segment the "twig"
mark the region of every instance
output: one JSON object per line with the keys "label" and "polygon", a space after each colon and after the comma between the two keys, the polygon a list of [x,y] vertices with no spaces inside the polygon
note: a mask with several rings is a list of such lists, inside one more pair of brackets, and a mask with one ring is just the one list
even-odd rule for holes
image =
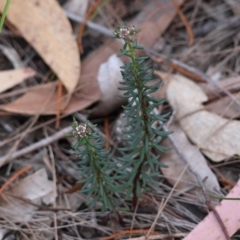
{"label": "twig", "polygon": [[60,118],[62,107],[62,101],[61,101],[63,93],[63,85],[61,81],[62,80],[58,80],[57,93],[57,100],[56,109],[57,107],[56,112],[56,119],[55,128],[58,129],[59,129],[60,123]]}
{"label": "twig", "polygon": [[69,126],[52,135],[33,144],[20,150],[10,153],[7,159],[6,160],[6,156],[1,157],[0,160],[0,165],[2,165],[4,163],[9,162],[25,154],[27,154],[40,148],[47,146],[57,140],[63,137],[68,133],[72,131],[72,127],[70,126]]}
{"label": "twig", "polygon": [[6,192],[6,193],[3,194],[9,196],[10,196],[23,202],[33,206],[37,207],[39,211],[51,211],[55,212],[62,211],[67,211],[71,212],[73,210],[69,208],[50,207],[45,205],[39,205],[35,203],[28,199],[27,199],[14,195],[11,194]]}
{"label": "twig", "polygon": [[[202,189],[202,190],[206,199],[207,199],[206,202],[206,204],[210,211],[211,210],[214,214],[214,215],[216,218],[222,229],[227,240],[231,240],[226,228],[221,218],[215,208],[211,203],[210,198],[209,200],[209,195],[207,194],[205,189],[203,188]],[[204,191],[205,190],[205,193]]]}
{"label": "twig", "polygon": [[194,22],[200,7],[201,1],[203,0],[197,0],[194,8],[191,14],[191,17],[189,22],[190,26],[194,26],[193,25]]}
{"label": "twig", "polygon": [[148,232],[146,237],[148,238],[155,227],[156,224],[159,217],[161,213],[160,210],[163,204],[164,200],[164,199],[163,197],[159,206],[159,210],[157,215],[156,215],[155,219],[150,228]]}
{"label": "twig", "polygon": [[[72,131],[72,127],[71,126],[67,126],[69,127],[64,128],[51,136],[50,136],[35,143],[30,146],[23,148],[22,149],[11,153],[2,157],[0,157],[0,166],[4,163],[10,162],[11,161],[19,157],[29,153],[43,147],[45,147],[61,138],[65,137],[66,134]],[[83,114],[77,113],[73,115],[75,116],[75,118],[80,120],[84,122],[88,119],[82,115]],[[95,126],[93,124],[89,123],[89,126],[94,129],[95,129]],[[105,136],[103,133],[99,132],[100,135],[105,138]],[[109,142],[113,145],[115,144],[111,141]]]}
{"label": "twig", "polygon": [[227,179],[223,177],[220,177],[219,180],[220,182],[231,187],[234,187],[235,185],[235,183],[230,180]]}
{"label": "twig", "polygon": [[[107,237],[100,238],[100,240],[110,240],[116,237],[125,236],[123,235],[139,234],[143,234],[148,233],[149,230],[144,230],[138,229],[140,230],[130,230],[122,231],[120,232]],[[151,234],[155,234],[157,235],[160,233],[152,231]]]}
{"label": "twig", "polygon": [[0,196],[7,187],[9,185],[16,179],[21,175],[26,172],[30,170],[32,167],[33,166],[27,166],[23,168],[18,171],[5,183],[3,185],[0,189]]}
{"label": "twig", "polygon": [[[0,158],[0,166],[1,166],[6,163],[10,161],[11,157],[14,156],[14,152],[17,148],[20,143],[29,131],[37,121],[40,115],[44,110],[47,103],[49,103],[51,97],[53,96],[55,90],[53,87],[52,92],[46,99],[43,103],[43,106],[39,109],[39,113],[33,116],[32,119],[32,120],[27,128],[24,132],[20,134],[20,136],[16,142],[13,145],[5,156]],[[17,150],[15,153],[18,152]]]}
{"label": "twig", "polygon": [[193,74],[197,75],[199,78],[203,79],[207,82],[212,86],[217,87],[215,88],[222,90],[220,91],[226,94],[226,95],[238,105],[240,106],[240,101],[233,95],[216,82],[211,79],[211,78],[201,71],[178,60],[170,58],[162,54],[160,54],[153,50],[149,48],[145,47],[145,50],[149,53],[161,58],[168,62],[179,66],[185,69]]}
{"label": "twig", "polygon": [[109,120],[106,116],[106,118],[104,118],[104,130],[106,138],[106,140],[105,147],[108,148],[109,148],[110,135],[109,128]]}
{"label": "twig", "polygon": [[184,233],[177,233],[175,234],[166,234],[156,235],[152,235],[147,238],[145,236],[133,238],[127,239],[130,240],[155,240],[166,239],[181,238],[186,236],[188,234]]}
{"label": "twig", "polygon": [[[51,170],[53,178],[53,186],[54,186],[53,190],[54,198],[53,207],[56,208],[56,204],[57,188],[56,172],[54,156],[53,151],[51,145],[48,146],[49,155],[51,162]],[[58,240],[57,219],[57,217],[55,211],[53,215],[54,217],[54,230],[55,240]],[[48,137],[48,134],[46,128],[43,128],[45,137]]]}
{"label": "twig", "polygon": [[85,19],[84,18],[79,16],[76,14],[70,12],[66,10],[65,11],[65,12],[67,16],[68,17],[72,20],[78,22],[85,22],[86,25],[93,30],[97,31],[98,32],[107,36],[112,37],[113,35],[113,31],[108,29],[108,28],[102,26],[91,21],[85,21]]}
{"label": "twig", "polygon": [[84,20],[80,26],[78,33],[77,40],[80,52],[81,53],[83,53],[82,40],[82,36],[85,28],[86,22],[86,20],[88,20],[92,14],[101,2],[103,0],[95,0],[90,7],[88,11],[84,17]]}
{"label": "twig", "polygon": [[65,193],[70,194],[74,193],[81,189],[83,186],[83,184],[81,183],[76,183],[74,186],[69,189],[65,191]]}
{"label": "twig", "polygon": [[189,23],[184,14],[176,3],[175,0],[172,0],[172,2],[178,14],[186,29],[188,34],[189,40],[189,45],[191,46],[193,44],[194,40],[194,35],[191,27]]}

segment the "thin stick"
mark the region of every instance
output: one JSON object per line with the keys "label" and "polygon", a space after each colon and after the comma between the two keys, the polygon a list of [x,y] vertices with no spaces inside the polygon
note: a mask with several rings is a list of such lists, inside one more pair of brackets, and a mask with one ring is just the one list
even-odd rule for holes
{"label": "thin stick", "polygon": [[159,217],[161,213],[160,210],[162,207],[164,200],[164,199],[163,197],[159,206],[159,210],[156,216],[154,221],[151,226],[148,233],[147,234],[146,238],[148,239],[149,236],[155,227],[156,224]]}
{"label": "thin stick", "polygon": [[18,171],[5,183],[3,185],[0,189],[0,195],[2,194],[7,187],[9,185],[16,179],[21,175],[26,172],[30,170],[32,167],[33,166],[27,166],[23,168]]}
{"label": "thin stick", "polygon": [[104,118],[104,131],[106,138],[105,147],[108,148],[109,148],[110,143],[110,139],[109,124],[109,120],[106,116],[106,118]]}
{"label": "thin stick", "polygon": [[203,79],[212,86],[215,87],[220,90],[224,93],[239,106],[240,106],[240,101],[233,95],[216,82],[214,81],[208,76],[203,72],[199,70],[194,67],[188,65],[176,59],[170,58],[162,54],[160,54],[150,48],[144,47],[144,50],[148,53],[152,54],[163,59],[163,60],[173,64],[177,65],[182,68],[186,69],[188,71],[196,75],[200,78]]}
{"label": "thin stick", "polygon": [[216,218],[225,236],[227,240],[231,240],[227,230],[221,218],[213,205],[212,205],[210,200],[208,194],[206,195],[208,199],[206,202],[206,204],[209,209],[210,210],[212,211]]}
{"label": "thin stick", "polygon": [[40,205],[35,203],[28,199],[23,198],[15,195],[13,195],[9,193],[4,193],[5,196],[9,196],[11,197],[19,200],[30,205],[37,207],[39,211],[51,211],[55,212],[62,211],[67,211],[71,212],[73,210],[69,208],[55,208],[44,205]]}
{"label": "thin stick", "polygon": [[69,11],[65,10],[65,12],[67,16],[68,17],[72,20],[80,23],[86,22],[84,23],[91,29],[107,36],[112,37],[113,35],[113,31],[105,27],[100,25],[101,24],[97,24],[91,21],[87,21],[82,17]]}
{"label": "thin stick", "polygon": [[[54,187],[53,191],[54,197],[53,207],[56,208],[56,201],[57,191],[56,187],[57,183],[56,176],[56,170],[55,165],[54,156],[51,145],[48,146],[50,161],[51,159],[51,170],[53,178],[53,183]],[[56,213],[54,211],[54,230],[55,240],[58,240],[57,219]],[[43,128],[45,137],[48,137],[48,134],[46,128]]]}
{"label": "thin stick", "polygon": [[137,201],[137,204],[134,210],[133,217],[132,218],[130,231],[132,231],[134,226],[134,221],[135,221],[138,208],[139,204],[139,201]]}
{"label": "thin stick", "polygon": [[[139,229],[141,230],[130,230],[122,231],[120,232],[107,237],[100,238],[100,240],[110,240],[116,237],[125,236],[123,235],[138,234],[144,234],[148,233],[149,230],[145,230]],[[152,234],[156,234],[156,235],[160,233],[156,232],[151,232]]]}
{"label": "thin stick", "polygon": [[95,10],[101,2],[103,0],[95,0],[90,7],[84,18],[84,20],[82,24],[80,26],[78,33],[77,40],[80,53],[83,53],[82,40],[82,36],[85,28],[86,22],[90,17],[91,15]]}
{"label": "thin stick", "polygon": [[231,187],[234,187],[235,185],[235,183],[223,177],[220,177],[219,180],[220,182]]}
{"label": "thin stick", "polygon": [[37,121],[40,115],[44,110],[45,108],[45,104],[49,103],[50,99],[50,97],[52,97],[54,93],[55,89],[53,87],[52,92],[52,94],[46,98],[46,101],[44,101],[43,105],[40,110],[38,114],[35,115],[32,119],[32,120],[26,130],[22,133],[21,133],[19,138],[14,144],[5,156],[0,158],[0,166],[1,166],[7,162],[8,162],[12,155],[14,155],[14,151],[15,151],[22,140],[33,126]]}
{"label": "thin stick", "polygon": [[57,107],[56,112],[56,119],[55,128],[58,129],[59,129],[60,123],[60,118],[62,107],[62,100],[61,102],[63,91],[63,85],[61,81],[59,80],[58,79],[57,94],[57,100],[56,109]]}
{"label": "thin stick", "polygon": [[177,12],[185,27],[187,31],[189,38],[189,46],[191,46],[193,44],[194,40],[194,34],[190,25],[184,14],[176,3],[175,0],[172,0],[172,2]]}
{"label": "thin stick", "polygon": [[1,157],[0,160],[0,166],[4,163],[10,162],[10,161],[19,157],[23,155],[31,152],[40,148],[45,147],[57,140],[63,137],[68,133],[72,131],[72,127],[70,126],[63,129],[56,133],[51,136],[41,140],[27,147],[23,148],[8,155],[6,160],[6,156]]}
{"label": "thin stick", "polygon": [[177,233],[175,234],[167,234],[155,235],[149,236],[147,239],[145,236],[133,238],[127,239],[130,240],[155,240],[166,239],[181,238],[186,236],[188,234],[184,233]]}

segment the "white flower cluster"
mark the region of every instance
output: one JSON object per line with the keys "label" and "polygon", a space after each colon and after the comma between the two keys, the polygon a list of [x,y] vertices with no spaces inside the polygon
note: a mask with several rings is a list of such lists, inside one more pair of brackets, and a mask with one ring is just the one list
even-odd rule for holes
{"label": "white flower cluster", "polygon": [[91,134],[92,132],[90,128],[88,128],[86,124],[82,123],[83,124],[80,124],[74,129],[72,133],[74,137],[79,137],[83,138],[86,137],[86,136]]}
{"label": "white flower cluster", "polygon": [[132,36],[137,33],[137,32],[134,26],[130,27],[130,26],[125,25],[123,26],[122,26],[116,29],[114,33],[114,34],[117,38],[121,38],[125,40],[126,41],[132,41]]}

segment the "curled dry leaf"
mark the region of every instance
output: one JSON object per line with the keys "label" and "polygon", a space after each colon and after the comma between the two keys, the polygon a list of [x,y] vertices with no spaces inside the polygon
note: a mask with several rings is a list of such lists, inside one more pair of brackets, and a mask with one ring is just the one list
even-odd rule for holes
{"label": "curled dry leaf", "polygon": [[[211,239],[225,240],[226,238],[221,228],[219,223],[213,213],[214,212],[210,212],[207,217],[206,217],[182,240],[196,240]],[[216,207],[216,211],[217,211],[225,226],[230,237],[240,228],[240,200],[235,201],[233,200],[222,200],[220,204]],[[240,198],[240,179],[238,182],[228,195],[227,194],[226,198]]]}
{"label": "curled dry leaf", "polygon": [[[170,141],[168,140],[169,144],[164,144],[170,147],[173,148],[161,157],[161,162],[169,166],[168,168],[161,168],[162,172],[168,181],[169,181],[173,186],[188,162],[189,168],[184,174],[180,182],[177,186],[177,189],[184,190],[192,195],[196,197],[202,196],[202,191],[199,187],[195,187],[198,183],[195,175],[191,171],[195,172],[199,176],[203,183],[209,191],[214,192],[220,192],[220,187],[216,177],[209,167],[204,157],[197,147],[196,147],[189,142],[185,134],[181,128],[178,124],[174,124],[169,127],[169,131],[173,131],[173,133],[170,137],[174,143],[174,144],[184,157],[182,160],[181,157],[171,145]],[[204,199],[200,199],[200,201],[204,201]]]}
{"label": "curled dry leaf", "polygon": [[[56,0],[30,0],[26,1],[22,5],[22,1],[12,0],[7,15],[8,20],[14,25],[16,26],[26,40],[31,44],[50,67],[58,76],[61,80],[69,93],[73,92],[79,80],[80,72],[80,62],[77,45],[73,35],[72,34],[71,26],[63,11]],[[0,11],[3,11],[6,1],[4,0],[0,0]]]}
{"label": "curled dry leaf", "polygon": [[23,179],[17,184],[8,191],[5,192],[0,198],[0,212],[2,217],[5,218],[11,219],[15,221],[29,221],[37,208],[37,207],[17,199],[12,196],[24,198],[31,201],[36,204],[41,205],[42,203],[49,204],[53,202],[56,196],[54,194],[54,186],[53,182],[49,180],[45,169],[42,169]]}
{"label": "curled dry leaf", "polygon": [[[199,86],[187,78],[180,75],[171,75],[169,84],[167,90],[167,98],[174,110],[182,128],[193,143],[195,143],[200,150],[213,161],[218,162],[235,155],[240,155],[240,135],[238,134],[240,131],[240,122],[235,120],[229,120],[210,112],[206,111],[202,103],[207,101],[207,97],[206,95]],[[162,73],[162,77],[166,79],[169,75]]]}
{"label": "curled dry leaf", "polygon": [[34,76],[36,73],[33,69],[29,68],[22,68],[24,69],[10,70],[0,72],[0,93],[5,91],[24,81],[26,79]]}

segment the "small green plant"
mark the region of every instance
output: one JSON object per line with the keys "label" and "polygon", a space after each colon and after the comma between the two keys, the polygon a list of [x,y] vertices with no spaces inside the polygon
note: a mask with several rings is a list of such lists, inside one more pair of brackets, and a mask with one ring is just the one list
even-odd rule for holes
{"label": "small green plant", "polygon": [[138,57],[136,51],[143,48],[137,45],[137,40],[132,40],[132,36],[139,32],[136,28],[125,25],[116,29],[114,33],[115,37],[123,39],[125,42],[121,51],[120,56],[126,55],[131,60],[122,67],[123,87],[121,88],[124,92],[122,97],[130,99],[128,103],[124,108],[124,116],[129,120],[125,127],[124,133],[125,135],[124,140],[129,144],[120,150],[124,151],[124,156],[118,159],[121,167],[117,167],[117,164],[111,160],[110,151],[104,148],[104,142],[97,132],[92,132],[87,123],[79,124],[74,119],[72,135],[76,137],[77,141],[73,148],[78,152],[80,157],[79,164],[79,170],[82,176],[82,181],[83,185],[82,192],[87,193],[87,199],[91,199],[88,203],[90,207],[93,207],[97,201],[101,201],[103,204],[102,210],[108,209],[114,211],[116,206],[119,206],[119,201],[115,198],[115,193],[124,193],[126,200],[132,193],[132,204],[134,209],[137,205],[137,202],[142,192],[147,190],[147,184],[157,184],[154,177],[158,174],[157,167],[168,167],[159,161],[159,154],[155,155],[152,151],[155,149],[163,153],[169,148],[160,145],[161,140],[171,134],[162,129],[162,124],[166,119],[169,114],[154,114],[153,109],[164,103],[164,99],[156,99],[151,97],[150,94],[158,90],[160,86],[160,81],[150,86],[149,82],[155,78],[152,67],[144,64],[148,57]]}
{"label": "small green plant", "polygon": [[104,142],[101,138],[98,132],[93,132],[91,128],[85,123],[78,124],[78,122],[74,119],[72,126],[73,129],[72,136],[76,137],[77,141],[73,147],[76,150],[80,157],[78,164],[79,168],[82,178],[79,182],[83,184],[81,192],[86,194],[87,203],[92,209],[98,200],[102,202],[102,210],[108,209],[112,211],[114,210],[114,206],[118,205],[118,200],[114,197],[114,193],[121,191],[114,183],[115,181],[114,172],[116,169],[115,163],[111,161],[109,149],[104,148]]}
{"label": "small green plant", "polygon": [[[153,113],[153,109],[164,103],[165,99],[156,99],[151,97],[150,94],[158,90],[160,86],[160,81],[150,86],[149,82],[155,78],[152,66],[147,66],[144,64],[148,57],[137,57],[136,50],[144,48],[137,45],[137,40],[132,40],[132,36],[140,31],[132,27],[125,25],[116,29],[114,34],[116,38],[123,39],[125,42],[119,56],[126,56],[131,60],[122,67],[122,76],[125,81],[120,83],[124,86],[119,89],[125,91],[123,97],[130,99],[128,103],[124,108],[125,117],[129,119],[128,123],[125,126],[126,130],[123,132],[127,135],[124,140],[128,142],[128,146],[122,149],[126,154],[120,159],[123,163],[123,166],[121,170],[122,174],[126,181],[126,185],[125,188],[132,192],[133,200],[133,207],[136,207],[137,201],[141,194],[146,188],[147,183],[157,184],[154,179],[157,173],[157,167],[168,167],[159,161],[159,155],[155,155],[152,150],[155,148],[163,153],[169,149],[159,144],[163,138],[169,135],[170,133],[162,130],[162,123],[158,127],[154,127],[155,122],[165,122],[169,113],[162,115],[157,115]],[[131,166],[132,171],[129,175],[125,170]]]}

